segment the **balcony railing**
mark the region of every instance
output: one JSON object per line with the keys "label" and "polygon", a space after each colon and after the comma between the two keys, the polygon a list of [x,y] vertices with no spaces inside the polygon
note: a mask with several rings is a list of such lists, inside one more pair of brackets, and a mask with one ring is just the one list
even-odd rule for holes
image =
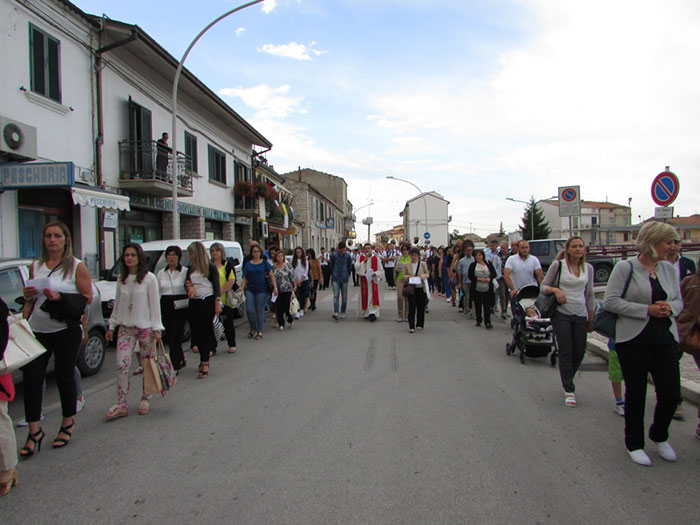
{"label": "balcony railing", "polygon": [[[156,141],[120,141],[119,145],[120,157],[120,187],[130,189],[166,198],[172,194],[173,168],[173,157],[171,149],[159,145]],[[191,169],[191,158],[177,151],[176,160],[176,177],[178,189],[178,196],[192,196],[193,192]]]}

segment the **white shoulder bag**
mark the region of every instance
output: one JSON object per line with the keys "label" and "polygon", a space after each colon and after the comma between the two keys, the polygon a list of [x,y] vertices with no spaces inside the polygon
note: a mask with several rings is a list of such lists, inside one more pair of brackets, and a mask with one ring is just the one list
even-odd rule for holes
{"label": "white shoulder bag", "polygon": [[46,352],[45,348],[36,338],[27,320],[23,319],[21,314],[17,314],[8,318],[9,330],[9,334],[7,346],[3,358],[0,362],[0,375],[12,372],[22,367]]}

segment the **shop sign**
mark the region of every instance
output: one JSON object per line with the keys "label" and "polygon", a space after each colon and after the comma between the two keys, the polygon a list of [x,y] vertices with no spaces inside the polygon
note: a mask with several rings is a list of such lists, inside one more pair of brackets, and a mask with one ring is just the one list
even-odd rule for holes
{"label": "shop sign", "polygon": [[112,229],[116,229],[118,225],[118,212],[104,212],[103,227],[105,228]]}
{"label": "shop sign", "polygon": [[0,164],[0,186],[3,190],[14,189],[49,187],[69,187],[74,185],[74,176],[75,168],[73,162],[47,162],[43,163],[6,163]]}
{"label": "shop sign", "polygon": [[317,222],[316,225],[319,229],[326,229],[326,224],[324,223]]}
{"label": "shop sign", "polygon": [[244,217],[240,216],[242,217],[235,217],[235,223],[240,225],[251,226],[252,224],[252,219],[249,217]]}
{"label": "shop sign", "polygon": [[326,221],[326,228],[329,229],[334,229],[335,227],[335,219],[333,218],[327,218]]}
{"label": "shop sign", "polygon": [[[185,215],[203,217],[208,219],[229,222],[233,222],[237,219],[233,214],[219,210],[202,207],[189,203],[178,201],[178,213]],[[172,212],[172,200],[156,197],[134,192],[128,192],[131,206],[150,209],[167,212]]]}

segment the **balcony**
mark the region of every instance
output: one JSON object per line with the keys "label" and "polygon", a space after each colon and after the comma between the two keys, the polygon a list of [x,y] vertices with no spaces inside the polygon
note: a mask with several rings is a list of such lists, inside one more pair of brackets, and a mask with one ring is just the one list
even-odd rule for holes
{"label": "balcony", "polygon": [[[126,189],[159,197],[172,197],[173,163],[173,156],[170,149],[159,148],[156,141],[120,141],[119,145],[120,159],[120,187]],[[177,152],[177,191],[178,197],[191,197],[193,193],[191,170],[191,159],[180,152]]]}

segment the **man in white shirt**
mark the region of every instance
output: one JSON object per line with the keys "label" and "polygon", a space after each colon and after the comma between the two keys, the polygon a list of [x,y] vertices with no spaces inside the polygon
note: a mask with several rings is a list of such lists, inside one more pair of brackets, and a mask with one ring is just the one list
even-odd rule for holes
{"label": "man in white shirt", "polygon": [[503,277],[510,291],[511,298],[515,296],[519,290],[526,286],[532,285],[537,286],[542,282],[544,275],[539,260],[534,256],[529,255],[530,248],[529,243],[525,240],[518,241],[518,255],[512,255],[507,259]]}
{"label": "man in white shirt", "polygon": [[319,256],[322,272],[322,281],[320,284],[320,289],[323,290],[328,288],[330,280],[330,268],[329,264],[330,258],[330,253],[326,252],[325,247],[321,247]]}
{"label": "man in white shirt", "polygon": [[397,252],[393,243],[389,243],[384,251],[383,256],[383,263],[387,284],[389,289],[395,289],[394,274],[395,263],[397,256]]}

